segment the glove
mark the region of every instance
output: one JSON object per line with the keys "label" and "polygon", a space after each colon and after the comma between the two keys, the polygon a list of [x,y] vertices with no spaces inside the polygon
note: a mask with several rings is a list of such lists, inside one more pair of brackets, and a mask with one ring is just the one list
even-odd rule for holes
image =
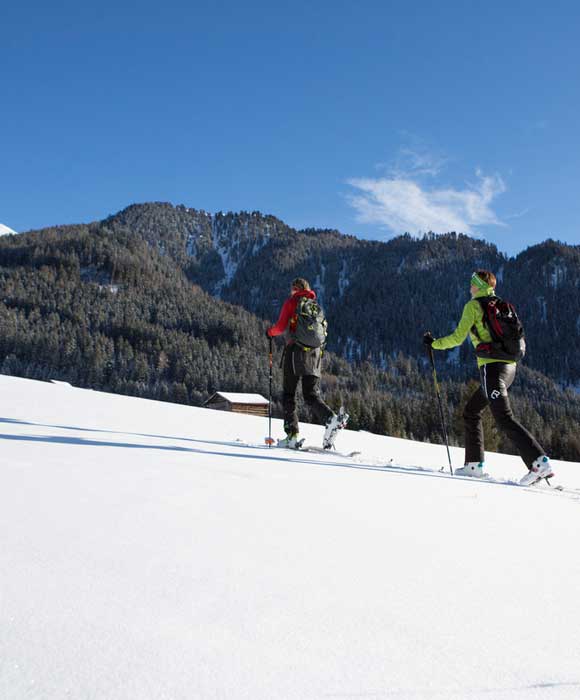
{"label": "glove", "polygon": [[435,339],[430,331],[424,333],[423,340],[424,345],[428,346],[432,345]]}
{"label": "glove", "polygon": [[270,334],[270,329],[268,329],[270,328],[266,329],[265,334],[268,339],[270,339],[273,337]]}

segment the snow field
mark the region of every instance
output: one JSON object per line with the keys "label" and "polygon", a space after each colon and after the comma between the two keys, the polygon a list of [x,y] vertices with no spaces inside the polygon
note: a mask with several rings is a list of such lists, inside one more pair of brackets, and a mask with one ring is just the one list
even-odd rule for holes
{"label": "snow field", "polygon": [[[580,558],[577,545],[580,515],[580,464],[557,463],[557,481],[571,488],[563,493],[468,481],[432,471],[447,463],[445,448],[347,431],[337,439],[338,451],[362,450],[362,456],[348,459],[336,454],[295,453],[264,447],[267,420],[107,394],[0,376],[0,428],[3,485],[0,494],[0,697],[7,700],[128,699],[301,700],[339,698],[566,700],[580,697]],[[488,471],[496,478],[520,478],[524,467],[516,457],[489,454]],[[309,444],[321,444],[322,427],[302,426]],[[461,450],[452,450],[455,467],[462,463]],[[275,436],[281,432],[280,422],[273,421]]]}

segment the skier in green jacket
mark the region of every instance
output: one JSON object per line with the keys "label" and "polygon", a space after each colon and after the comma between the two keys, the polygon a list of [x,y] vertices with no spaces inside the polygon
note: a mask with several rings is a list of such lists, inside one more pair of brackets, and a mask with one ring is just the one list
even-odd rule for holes
{"label": "skier in green jacket", "polygon": [[[481,385],[467,402],[463,414],[465,434],[465,465],[454,473],[458,475],[480,478],[484,476],[484,442],[482,416],[484,409],[489,405],[498,427],[514,444],[529,470],[520,481],[523,485],[529,485],[543,478],[550,478],[554,473],[550,461],[537,441],[514,417],[509,401],[508,390],[515,378],[517,364],[515,360],[484,358],[477,356],[477,362],[480,374]],[[481,343],[492,343],[492,337],[484,322],[483,308],[478,299],[495,296],[496,278],[492,271],[480,270],[472,274],[470,288],[472,299],[465,304],[459,324],[452,334],[435,340],[430,332],[424,333],[424,343],[436,350],[445,350],[461,345],[468,335],[474,347]]]}

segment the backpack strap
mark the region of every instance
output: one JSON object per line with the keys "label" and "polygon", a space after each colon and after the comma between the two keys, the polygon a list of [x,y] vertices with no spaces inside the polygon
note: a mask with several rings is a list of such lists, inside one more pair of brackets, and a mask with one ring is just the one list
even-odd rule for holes
{"label": "backpack strap", "polygon": [[298,316],[301,312],[302,306],[304,302],[305,297],[298,297],[296,303],[293,313],[289,321],[288,327],[290,336],[294,340],[296,325],[298,321]]}
{"label": "backpack strap", "polygon": [[[501,301],[499,297],[495,295],[491,295],[484,297],[475,297],[474,300],[478,302],[483,312],[483,316],[482,321],[485,326],[487,326],[487,322],[486,315],[487,307],[490,301],[494,300]],[[470,331],[481,341],[482,340],[474,323]]]}
{"label": "backpack strap", "polygon": [[475,299],[480,305],[485,312],[486,309],[488,304],[492,301],[501,301],[500,297],[496,295],[488,295],[490,296],[482,297],[476,297]]}

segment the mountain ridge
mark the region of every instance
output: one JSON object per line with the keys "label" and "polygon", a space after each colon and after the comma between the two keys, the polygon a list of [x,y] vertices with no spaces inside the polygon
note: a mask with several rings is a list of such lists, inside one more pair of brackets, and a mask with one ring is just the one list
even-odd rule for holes
{"label": "mountain ridge", "polygon": [[[160,254],[171,258],[191,281],[209,293],[231,303],[239,304],[259,317],[273,320],[285,297],[291,277],[306,276],[318,292],[334,331],[331,335],[329,348],[349,359],[368,359],[380,366],[397,353],[415,354],[420,333],[429,327],[437,336],[451,332],[468,297],[468,278],[473,270],[482,266],[497,272],[499,293],[514,302],[526,324],[530,366],[556,378],[561,384],[580,385],[580,356],[573,348],[580,340],[580,307],[575,301],[580,285],[580,246],[572,246],[550,239],[528,248],[512,258],[500,253],[495,245],[459,233],[427,234],[419,239],[407,234],[383,242],[360,239],[329,229],[295,230],[276,217],[255,212],[209,214],[205,210],[156,202],[131,205],[93,225],[103,231],[119,231],[129,235],[138,235]],[[449,366],[455,377],[465,368],[469,350],[466,344],[458,351],[461,362]],[[41,231],[70,229],[58,227]]]}
{"label": "mountain ridge", "polygon": [[[493,268],[504,280],[507,261],[494,247],[458,234],[417,239],[404,235],[385,244],[346,237],[334,231],[299,232],[258,212],[218,216],[214,224],[207,214],[156,204],[130,207],[102,222],[48,228],[0,240],[0,372],[39,379],[56,378],[79,386],[198,405],[214,390],[267,392],[264,328],[277,316],[293,275],[308,276],[324,303],[331,326],[323,388],[333,407],[347,402],[353,427],[393,435],[438,441],[439,423],[421,339],[426,327],[441,335],[452,329],[466,298],[466,279],[477,264]],[[552,312],[577,306],[575,251],[562,251],[559,243],[547,243],[546,282],[539,296],[528,268],[536,266],[544,248],[521,260],[524,279],[533,286],[528,298],[509,292],[530,329],[530,361],[522,365],[513,395],[519,414],[555,453],[574,458],[580,448],[574,436],[580,423],[580,397],[557,386],[556,382],[577,387],[579,367],[570,338],[578,331]],[[467,343],[452,353],[437,355],[438,372],[450,414],[461,404],[476,368]],[[543,357],[525,306],[537,313],[539,331],[559,329]],[[453,417],[451,440],[462,443],[461,416]],[[200,247],[187,256],[187,238],[196,231],[202,238]],[[501,443],[490,432],[490,448]],[[280,387],[279,368],[275,367],[275,387]],[[556,273],[564,258],[566,273]]]}

